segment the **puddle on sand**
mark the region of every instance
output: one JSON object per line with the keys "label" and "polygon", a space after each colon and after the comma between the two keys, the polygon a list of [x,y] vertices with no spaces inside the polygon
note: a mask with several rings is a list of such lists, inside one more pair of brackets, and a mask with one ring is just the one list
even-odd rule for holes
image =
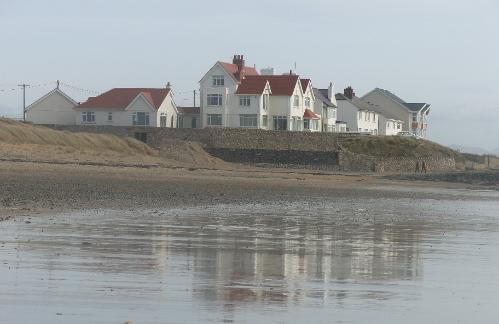
{"label": "puddle on sand", "polygon": [[33,217],[28,224],[23,220],[0,222],[0,323],[122,323],[128,319],[136,323],[198,323],[202,322],[269,323],[345,323],[378,322],[389,323],[456,322],[491,323],[499,318],[499,260],[499,199],[492,197],[487,199],[465,196],[461,200],[393,199],[387,198],[359,199],[336,199],[332,197],[322,204],[303,202],[284,205],[222,205],[199,208],[126,212],[108,210],[90,211],[46,217]]}

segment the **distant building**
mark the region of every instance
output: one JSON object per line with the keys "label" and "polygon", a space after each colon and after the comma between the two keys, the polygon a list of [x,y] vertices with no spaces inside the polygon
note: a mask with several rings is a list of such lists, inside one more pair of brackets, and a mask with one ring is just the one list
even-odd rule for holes
{"label": "distant building", "polygon": [[347,123],[346,128],[346,132],[361,133],[375,135],[379,135],[379,112],[371,105],[357,97],[356,96],[354,90],[350,87],[345,89],[343,94],[339,93],[335,95],[338,106],[338,119],[339,119]]}
{"label": "distant building", "polygon": [[34,124],[46,124],[69,125],[75,125],[75,111],[72,109],[79,104],[62,91],[58,87],[37,100],[26,108],[26,120]]}
{"label": "distant building", "polygon": [[380,88],[376,88],[362,97],[362,100],[369,103],[377,106],[383,114],[390,115],[395,119],[403,121],[403,126],[402,124],[403,131],[408,131],[418,136],[426,137],[428,126],[428,116],[430,112],[430,104],[424,103],[408,103],[389,91]]}
{"label": "distant building", "polygon": [[208,71],[200,81],[201,106],[200,111],[202,127],[234,127],[267,129],[271,130],[308,131],[320,131],[321,119],[320,113],[314,112],[314,105],[315,97],[310,79],[303,79],[292,73],[281,75],[275,75],[272,69],[264,70],[265,75],[259,75],[254,67],[246,67],[243,55],[235,55],[232,63],[218,62]]}
{"label": "distant building", "polygon": [[178,117],[178,113],[176,105],[173,99],[172,92],[169,86],[165,88],[116,88],[108,91],[98,96],[90,98],[85,102],[73,108],[76,112],[76,125],[98,125],[121,126],[138,126],[169,127],[173,128],[177,127]]}
{"label": "distant building", "polygon": [[328,89],[320,89],[314,88],[315,99],[314,110],[316,113],[320,114],[321,118],[321,132],[339,132],[336,126],[337,116],[337,104],[332,83],[331,82]]}
{"label": "distant building", "polygon": [[200,128],[200,107],[179,107],[181,106],[177,107],[178,111],[178,128]]}

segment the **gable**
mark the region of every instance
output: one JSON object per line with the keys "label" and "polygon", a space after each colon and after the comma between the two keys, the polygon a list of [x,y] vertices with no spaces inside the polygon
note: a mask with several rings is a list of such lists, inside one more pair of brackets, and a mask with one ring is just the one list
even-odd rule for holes
{"label": "gable", "polygon": [[225,82],[225,86],[227,86],[228,81],[232,82],[232,86],[236,84],[236,81],[233,75],[232,75],[225,69],[223,67],[220,63],[219,61],[212,66],[199,82],[201,84],[208,82],[208,84],[206,84],[211,86],[211,77],[217,75],[224,75]]}
{"label": "gable", "polygon": [[34,102],[26,108],[26,112],[32,109],[48,109],[55,110],[59,109],[66,110],[67,108],[71,108],[75,107],[78,103],[72,99],[62,91],[58,89],[54,89],[54,90],[48,93]]}
{"label": "gable", "polygon": [[147,110],[155,112],[157,110],[151,105],[150,100],[150,99],[146,97],[143,93],[141,93],[133,100],[125,110],[134,111],[147,111]]}

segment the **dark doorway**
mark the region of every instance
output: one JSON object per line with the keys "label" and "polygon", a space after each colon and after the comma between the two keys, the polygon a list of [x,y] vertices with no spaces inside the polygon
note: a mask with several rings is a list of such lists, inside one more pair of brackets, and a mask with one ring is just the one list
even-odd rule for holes
{"label": "dark doorway", "polygon": [[134,135],[135,139],[136,139],[145,143],[147,143],[147,133],[140,132],[136,132]]}

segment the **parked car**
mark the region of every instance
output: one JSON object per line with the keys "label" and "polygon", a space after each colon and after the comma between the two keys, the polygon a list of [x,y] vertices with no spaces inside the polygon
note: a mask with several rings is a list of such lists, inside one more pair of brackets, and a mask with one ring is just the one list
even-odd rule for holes
{"label": "parked car", "polygon": [[422,138],[416,135],[411,132],[406,131],[402,131],[397,134],[397,136],[409,137],[418,139],[420,138]]}

